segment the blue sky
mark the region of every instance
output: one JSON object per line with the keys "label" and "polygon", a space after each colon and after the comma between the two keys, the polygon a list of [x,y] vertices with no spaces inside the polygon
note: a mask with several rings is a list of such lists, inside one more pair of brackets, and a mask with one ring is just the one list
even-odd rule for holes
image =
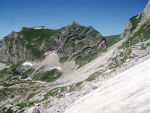
{"label": "blue sky", "polygon": [[119,34],[123,32],[127,25],[129,18],[138,14],[144,9],[148,1],[149,0],[0,0],[0,39],[7,35],[12,31],[18,31],[23,27],[28,27],[44,25],[45,26],[52,29],[57,29],[64,26],[68,25],[72,23],[72,21],[75,21],[80,24],[86,26],[92,26],[97,30],[104,36],[109,35]]}

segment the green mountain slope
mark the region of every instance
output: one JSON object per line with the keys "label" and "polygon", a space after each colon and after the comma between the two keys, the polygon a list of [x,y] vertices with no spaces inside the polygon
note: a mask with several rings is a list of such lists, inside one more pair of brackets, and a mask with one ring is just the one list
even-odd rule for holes
{"label": "green mountain slope", "polygon": [[[102,35],[92,27],[88,27],[82,26],[74,22],[72,24],[61,28],[56,30],[48,29],[43,29],[25,28],[24,26],[20,32],[13,32],[4,38],[3,43],[2,51],[1,60],[17,62],[20,61],[28,60],[30,61],[41,60],[45,58],[44,53],[52,51],[56,51],[62,58],[60,59],[64,59],[66,60],[70,58],[74,58],[71,56],[76,56],[77,54],[82,52],[82,57],[85,57],[87,54],[92,53],[98,49],[100,49],[105,46],[105,41]],[[76,60],[78,56],[74,57]]]}

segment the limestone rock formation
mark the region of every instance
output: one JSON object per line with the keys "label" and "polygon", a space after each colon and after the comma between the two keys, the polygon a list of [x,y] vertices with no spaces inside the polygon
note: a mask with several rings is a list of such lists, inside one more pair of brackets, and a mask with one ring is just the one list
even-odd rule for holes
{"label": "limestone rock formation", "polygon": [[[62,57],[68,57],[76,59],[87,56],[87,54],[90,54],[99,49],[102,49],[106,44],[105,38],[97,31],[92,27],[88,27],[82,26],[78,24],[75,22],[65,27],[56,30],[50,29],[43,29],[25,28],[24,26],[20,32],[13,32],[4,38],[0,58],[1,60],[17,62],[27,60],[31,61],[35,61],[40,60],[44,58],[44,53],[52,51],[56,51]],[[82,53],[82,56],[79,54]]]}
{"label": "limestone rock formation", "polygon": [[129,22],[127,27],[123,33],[121,34],[120,39],[124,40],[123,41],[122,45],[115,51],[113,56],[112,57],[109,61],[108,65],[110,65],[110,68],[115,68],[121,66],[126,63],[126,60],[135,59],[136,57],[140,58],[145,56],[149,53],[149,49],[150,29],[150,1],[149,1],[146,7],[143,12],[129,19]]}

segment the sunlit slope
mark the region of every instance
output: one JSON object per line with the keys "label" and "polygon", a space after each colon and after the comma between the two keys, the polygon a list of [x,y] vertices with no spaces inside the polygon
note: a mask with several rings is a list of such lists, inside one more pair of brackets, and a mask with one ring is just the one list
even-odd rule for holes
{"label": "sunlit slope", "polygon": [[150,111],[150,64],[150,59],[148,59],[148,60],[134,67],[133,67],[126,71],[106,81],[107,82],[102,83],[101,87],[90,93],[81,98],[69,107],[68,108],[64,113],[149,113]]}

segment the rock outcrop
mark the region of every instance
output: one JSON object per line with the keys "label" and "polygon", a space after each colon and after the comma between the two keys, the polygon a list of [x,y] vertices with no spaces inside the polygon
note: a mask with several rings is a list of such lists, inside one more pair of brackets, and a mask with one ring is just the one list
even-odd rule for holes
{"label": "rock outcrop", "polygon": [[[20,32],[13,32],[4,38],[0,58],[1,60],[17,62],[27,60],[31,61],[40,60],[44,58],[44,53],[52,51],[57,51],[58,55],[59,53],[61,57],[70,57],[75,58],[73,59],[80,57],[79,53],[83,52],[82,57],[83,57],[99,49],[101,49],[106,45],[106,41],[104,37],[97,31],[92,27],[88,27],[82,26],[78,24],[75,22],[71,23],[73,24],[61,28],[56,30],[48,29],[41,29],[25,28],[24,26]],[[73,56],[75,56],[76,57],[71,57]]]}
{"label": "rock outcrop", "polygon": [[130,18],[128,25],[128,26],[122,34],[121,33],[120,39],[122,39],[124,40],[123,44],[119,47],[118,48],[114,53],[114,54],[111,59],[110,59],[108,64],[110,67],[111,68],[121,67],[122,65],[126,63],[126,61],[130,60],[131,59],[135,59],[136,57],[140,58],[146,56],[148,53],[149,55],[149,49],[150,29],[150,1],[149,1],[146,7],[143,12],[138,15],[134,16],[135,17]]}

